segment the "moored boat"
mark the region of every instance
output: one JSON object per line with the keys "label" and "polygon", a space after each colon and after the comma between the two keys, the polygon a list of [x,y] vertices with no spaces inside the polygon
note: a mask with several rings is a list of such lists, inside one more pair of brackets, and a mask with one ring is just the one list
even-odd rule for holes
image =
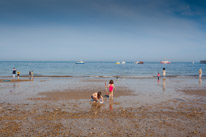
{"label": "moored boat", "polygon": [[114,63],[116,64],[120,64],[119,60],[118,62]]}
{"label": "moored boat", "polygon": [[122,64],[126,64],[126,62],[124,61],[122,61]]}
{"label": "moored boat", "polygon": [[140,62],[137,61],[133,63],[136,64],[144,64],[144,62],[142,61],[138,61]]}
{"label": "moored boat", "polygon": [[145,62],[141,61],[137,64],[145,64],[143,63]]}
{"label": "moored boat", "polygon": [[206,60],[202,60],[201,59],[200,64],[206,64]]}
{"label": "moored boat", "polygon": [[85,64],[85,62],[83,61],[79,61],[74,64]]}
{"label": "moored boat", "polygon": [[162,61],[159,63],[164,64],[170,64],[172,62],[168,61]]}

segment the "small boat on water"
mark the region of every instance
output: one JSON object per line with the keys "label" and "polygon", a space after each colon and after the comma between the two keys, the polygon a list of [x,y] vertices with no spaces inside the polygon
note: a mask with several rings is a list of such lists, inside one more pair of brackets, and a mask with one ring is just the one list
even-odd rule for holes
{"label": "small boat on water", "polygon": [[164,64],[170,64],[172,62],[168,61],[162,61],[159,63]]}
{"label": "small boat on water", "polygon": [[74,64],[85,64],[85,62],[83,61],[79,61]]}
{"label": "small boat on water", "polygon": [[144,62],[142,61],[138,61],[140,62],[137,61],[133,63],[136,64],[144,64]]}
{"label": "small boat on water", "polygon": [[122,64],[126,64],[126,62],[124,61],[122,61]]}
{"label": "small boat on water", "polygon": [[206,64],[206,60],[200,60],[200,64]]}
{"label": "small boat on water", "polygon": [[118,62],[114,63],[116,64],[120,64],[119,60]]}

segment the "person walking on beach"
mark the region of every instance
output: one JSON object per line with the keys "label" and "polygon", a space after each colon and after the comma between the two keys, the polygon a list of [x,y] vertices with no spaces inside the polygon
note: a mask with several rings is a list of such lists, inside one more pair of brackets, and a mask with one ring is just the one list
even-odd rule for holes
{"label": "person walking on beach", "polygon": [[18,70],[17,74],[18,80],[20,76],[20,72]]}
{"label": "person walking on beach", "polygon": [[13,76],[13,78],[15,78],[16,72],[16,68],[14,67],[12,72]]}
{"label": "person walking on beach", "polygon": [[166,76],[166,70],[167,69],[163,68],[163,76],[164,80]]}
{"label": "person walking on beach", "polygon": [[105,87],[109,89],[109,99],[113,99],[113,92],[115,88],[114,83],[113,79],[112,81],[111,79],[109,82],[109,85]]}
{"label": "person walking on beach", "polygon": [[199,79],[203,78],[202,77],[202,69],[200,67],[199,72]]}
{"label": "person walking on beach", "polygon": [[[96,92],[92,94],[91,97],[94,101],[95,102],[104,103],[104,100],[102,96],[101,97],[101,92]],[[100,100],[100,97],[102,102],[100,102],[99,98]]]}
{"label": "person walking on beach", "polygon": [[158,79],[159,81],[160,75],[160,74],[159,71],[157,75]]}

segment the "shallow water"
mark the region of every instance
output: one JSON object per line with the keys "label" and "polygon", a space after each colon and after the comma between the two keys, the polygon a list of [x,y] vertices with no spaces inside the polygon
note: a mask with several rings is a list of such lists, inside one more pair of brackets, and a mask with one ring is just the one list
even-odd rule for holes
{"label": "shallow water", "polygon": [[[184,100],[187,98],[191,98],[195,96],[188,96],[178,90],[187,89],[202,89],[206,88],[205,78],[200,83],[198,78],[194,77],[176,77],[172,78],[166,78],[166,80],[160,79],[158,82],[156,78],[133,79],[123,78],[114,79],[117,93],[119,88],[125,87],[132,91],[133,91],[134,95],[130,96],[123,96],[116,98],[114,92],[114,101],[109,103],[109,100],[105,98],[107,103],[104,103],[103,107],[110,108],[111,106],[115,108],[116,107],[127,107],[147,105],[152,104],[159,103],[174,99],[179,99]],[[101,91],[105,95],[105,90],[104,85],[106,80],[107,84],[110,79],[106,78],[84,77],[86,78],[71,77],[61,78],[40,77],[42,78],[35,78],[34,81],[20,82],[0,82],[0,103],[6,102],[7,103],[33,103],[36,101],[28,100],[28,98],[41,97],[38,93],[44,92],[61,91],[67,89],[74,89],[78,91],[85,89],[85,87],[95,91]],[[79,107],[84,110],[85,106],[90,107],[90,99],[87,100],[83,99],[77,101],[80,103]],[[74,100],[66,100],[65,102],[77,102]]]}

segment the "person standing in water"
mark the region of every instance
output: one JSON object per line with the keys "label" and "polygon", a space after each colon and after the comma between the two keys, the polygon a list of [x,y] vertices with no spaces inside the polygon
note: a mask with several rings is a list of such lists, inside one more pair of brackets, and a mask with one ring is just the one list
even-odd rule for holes
{"label": "person standing in water", "polygon": [[15,78],[16,72],[16,68],[14,67],[12,72],[13,76],[13,78]]}
{"label": "person standing in water", "polygon": [[113,79],[112,81],[111,79],[109,82],[109,85],[105,87],[109,89],[109,99],[113,99],[113,93],[115,88],[114,83]]}
{"label": "person standing in water", "polygon": [[202,69],[200,67],[199,72],[199,79],[203,78],[202,77]]}
{"label": "person standing in water", "polygon": [[20,72],[18,70],[17,74],[18,80],[20,76]]}
{"label": "person standing in water", "polygon": [[158,79],[159,81],[160,75],[160,74],[159,71],[157,75]]}
{"label": "person standing in water", "polygon": [[33,80],[34,73],[35,72],[31,71],[31,79]]}
{"label": "person standing in water", "polygon": [[163,68],[163,76],[164,80],[166,76],[166,70],[167,69]]}
{"label": "person standing in water", "polygon": [[31,71],[29,69],[29,79],[31,79]]}

